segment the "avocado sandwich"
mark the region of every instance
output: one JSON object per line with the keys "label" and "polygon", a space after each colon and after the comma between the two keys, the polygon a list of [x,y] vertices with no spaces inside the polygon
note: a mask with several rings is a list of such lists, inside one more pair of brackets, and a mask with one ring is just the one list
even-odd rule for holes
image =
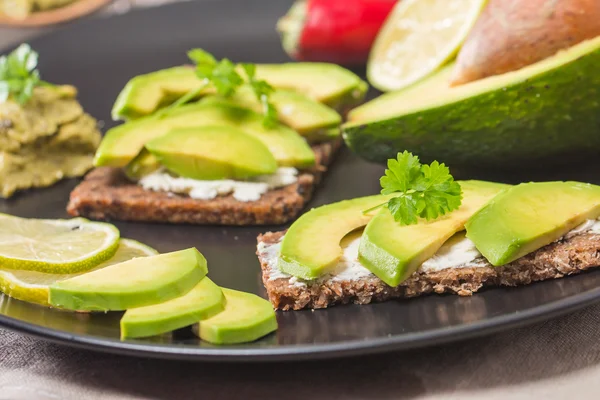
{"label": "avocado sandwich", "polygon": [[133,78],[120,93],[113,108],[113,118],[127,121],[106,133],[93,161],[96,167],[71,194],[68,211],[72,215],[101,219],[223,225],[251,225],[282,224],[296,217],[306,204],[341,144],[340,129],[342,117],[337,110],[345,111],[364,98],[367,85],[354,74],[336,65],[307,63],[292,64],[236,65],[225,59],[218,62],[208,53],[195,49],[188,54],[198,65],[197,71],[187,66],[170,68]]}
{"label": "avocado sandwich", "polygon": [[[285,232],[270,232],[259,236],[257,254],[261,263],[263,284],[274,307],[281,310],[319,309],[339,304],[366,304],[402,298],[410,298],[428,294],[456,294],[462,296],[469,296],[484,287],[524,285],[539,281],[560,278],[582,272],[600,266],[600,233],[588,231],[555,242],[504,266],[494,267],[482,258],[473,260],[451,268],[437,269],[425,266],[416,271],[405,281],[395,287],[388,285],[364,267],[358,270],[354,276],[331,276],[326,279],[311,281],[303,281],[281,272],[274,261],[273,254],[277,254],[280,244]],[[353,260],[343,259],[343,263]]]}
{"label": "avocado sandwich", "polygon": [[417,157],[405,151],[389,161],[385,176],[381,178],[382,194],[346,200],[313,209],[296,220],[287,231],[267,233],[258,237],[257,254],[261,265],[263,282],[272,303],[276,309],[295,310],[306,308],[323,308],[337,304],[354,303],[361,304],[433,293],[449,293],[468,296],[487,286],[515,286],[575,274],[600,265],[600,186],[578,182],[531,182],[513,186],[487,181],[454,181],[444,164],[421,165]]}

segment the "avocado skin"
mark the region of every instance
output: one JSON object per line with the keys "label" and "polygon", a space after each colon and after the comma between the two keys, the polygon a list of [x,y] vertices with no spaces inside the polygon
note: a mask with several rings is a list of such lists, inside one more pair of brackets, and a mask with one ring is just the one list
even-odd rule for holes
{"label": "avocado skin", "polygon": [[600,61],[600,49],[596,49],[564,65],[533,76],[528,80],[447,104],[380,121],[350,124],[343,127],[343,136],[348,146],[360,156],[370,161],[384,163],[387,159],[395,157],[398,151],[407,150],[418,154],[425,163],[437,159],[457,167],[469,165],[509,168],[542,164],[555,165],[597,154],[600,149],[600,75],[596,72]]}

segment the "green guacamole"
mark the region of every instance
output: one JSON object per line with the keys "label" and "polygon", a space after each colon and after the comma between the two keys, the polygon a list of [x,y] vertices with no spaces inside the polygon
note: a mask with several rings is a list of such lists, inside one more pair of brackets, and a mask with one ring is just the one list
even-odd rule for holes
{"label": "green guacamole", "polygon": [[61,86],[56,88],[42,87],[36,88],[32,97],[24,106],[10,100],[0,104],[0,196],[8,198],[16,191],[35,187],[46,187],[64,178],[81,176],[92,167],[93,156],[101,137],[94,118],[85,113],[76,99],[77,90],[70,86]]}

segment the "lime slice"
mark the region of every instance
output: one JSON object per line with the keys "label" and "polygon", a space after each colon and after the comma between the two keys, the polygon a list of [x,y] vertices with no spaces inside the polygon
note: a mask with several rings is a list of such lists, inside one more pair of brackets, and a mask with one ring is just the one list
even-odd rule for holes
{"label": "lime slice", "polygon": [[487,0],[401,0],[394,8],[378,35],[370,54],[367,70],[367,76],[372,85],[383,91],[399,90],[412,84],[429,75],[454,57],[483,9]]}
{"label": "lime slice", "polygon": [[111,258],[117,250],[119,239],[119,231],[115,226],[105,223],[94,222],[81,218],[76,218],[68,220],[49,220],[20,218],[0,213],[0,264],[3,268],[38,271],[48,273],[72,273],[86,271]]}
{"label": "lime slice", "polygon": [[[11,297],[21,300],[48,306],[48,287],[54,283],[75,277],[83,273],[73,274],[48,274],[35,271],[13,270],[0,270],[0,290]],[[136,241],[128,239],[121,239],[117,250],[113,257],[93,268],[92,271],[100,269],[135,258],[155,255],[159,253],[152,248]]]}

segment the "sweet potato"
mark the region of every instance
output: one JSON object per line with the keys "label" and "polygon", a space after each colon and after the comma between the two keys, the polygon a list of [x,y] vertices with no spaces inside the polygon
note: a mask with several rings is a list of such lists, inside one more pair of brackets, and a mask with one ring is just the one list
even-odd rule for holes
{"label": "sweet potato", "polygon": [[600,35],[600,0],[490,0],[465,42],[459,53],[451,82],[453,86],[494,75],[516,70],[551,56],[561,50],[583,41]]}

